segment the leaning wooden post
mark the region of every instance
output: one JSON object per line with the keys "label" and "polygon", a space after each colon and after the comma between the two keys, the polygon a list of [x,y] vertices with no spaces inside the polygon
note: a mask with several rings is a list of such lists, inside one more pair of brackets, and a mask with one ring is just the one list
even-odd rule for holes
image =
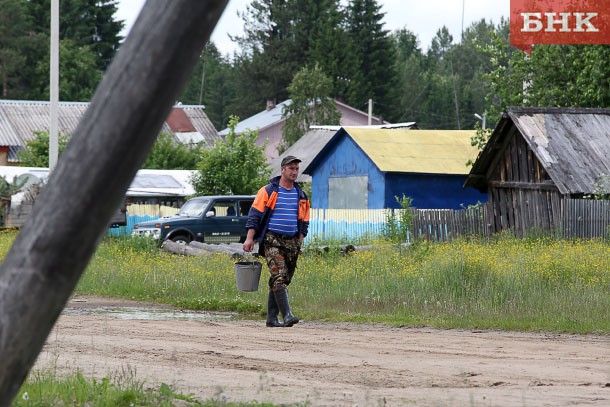
{"label": "leaning wooden post", "polygon": [[107,71],[75,133],[44,188],[33,210],[0,268],[0,406],[10,405],[36,359],[46,339],[88,263],[114,212],[120,204],[131,181],[147,155],[163,123],[186,81],[228,0],[148,0],[130,34]]}

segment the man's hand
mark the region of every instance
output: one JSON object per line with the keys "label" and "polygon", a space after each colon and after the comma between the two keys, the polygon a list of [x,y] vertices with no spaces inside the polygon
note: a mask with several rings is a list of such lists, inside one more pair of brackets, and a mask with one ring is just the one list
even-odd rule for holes
{"label": "man's hand", "polygon": [[245,242],[243,244],[243,248],[244,252],[252,252],[254,247],[254,241],[255,229],[248,229],[248,230]]}
{"label": "man's hand", "polygon": [[251,238],[247,238],[243,244],[243,250],[246,252],[252,252],[254,245],[254,240]]}

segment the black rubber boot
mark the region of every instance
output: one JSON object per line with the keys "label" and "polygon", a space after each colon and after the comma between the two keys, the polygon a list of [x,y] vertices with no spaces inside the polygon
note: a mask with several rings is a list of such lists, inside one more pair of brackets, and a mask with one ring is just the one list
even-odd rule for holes
{"label": "black rubber boot", "polygon": [[268,327],[283,327],[284,325],[279,321],[278,316],[279,312],[279,308],[277,304],[276,299],[272,291],[269,291],[268,300],[268,309],[266,325]]}
{"label": "black rubber boot", "polygon": [[299,322],[299,318],[295,316],[291,313],[288,297],[287,290],[285,287],[274,292],[277,303],[282,314],[284,323],[284,327],[290,327]]}

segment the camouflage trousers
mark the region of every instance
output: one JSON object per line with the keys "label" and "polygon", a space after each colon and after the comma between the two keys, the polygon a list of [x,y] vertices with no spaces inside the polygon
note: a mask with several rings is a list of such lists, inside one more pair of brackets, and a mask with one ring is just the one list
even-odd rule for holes
{"label": "camouflage trousers", "polygon": [[267,232],[264,239],[264,252],[267,264],[270,272],[269,285],[272,291],[287,287],[290,283],[296,269],[298,257],[301,247],[298,236],[292,237],[281,236],[272,232]]}

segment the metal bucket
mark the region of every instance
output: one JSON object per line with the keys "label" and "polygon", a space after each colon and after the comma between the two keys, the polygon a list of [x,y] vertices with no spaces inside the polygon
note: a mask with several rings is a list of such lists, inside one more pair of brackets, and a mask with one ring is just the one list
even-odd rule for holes
{"label": "metal bucket", "polygon": [[262,263],[257,261],[242,261],[235,263],[235,273],[237,288],[238,291],[249,292],[253,292],[258,290],[259,283],[262,267]]}

